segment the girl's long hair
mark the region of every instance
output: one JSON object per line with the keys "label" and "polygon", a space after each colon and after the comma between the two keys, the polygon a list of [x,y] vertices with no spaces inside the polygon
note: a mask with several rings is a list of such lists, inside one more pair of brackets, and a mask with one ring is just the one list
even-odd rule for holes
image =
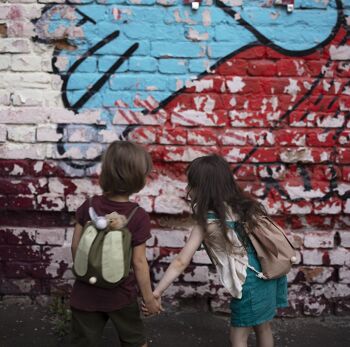
{"label": "girl's long hair", "polygon": [[226,240],[230,242],[227,235],[228,229],[226,224],[227,214],[230,208],[233,214],[237,216],[240,236],[243,238],[243,243],[246,247],[248,232],[257,226],[256,217],[267,214],[265,209],[261,204],[248,194],[244,192],[240,186],[235,181],[229,165],[225,159],[215,154],[210,155],[198,158],[191,162],[187,169],[188,187],[188,194],[191,195],[191,206],[194,217],[198,224],[206,231],[207,229],[207,216],[209,211],[213,211],[219,220],[220,226]]}

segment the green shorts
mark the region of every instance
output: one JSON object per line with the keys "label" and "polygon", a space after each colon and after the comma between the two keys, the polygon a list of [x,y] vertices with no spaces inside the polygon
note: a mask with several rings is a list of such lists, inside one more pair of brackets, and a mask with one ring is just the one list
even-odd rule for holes
{"label": "green shorts", "polygon": [[71,346],[82,347],[96,347],[100,341],[104,327],[108,320],[110,318],[118,333],[121,344],[124,347],[142,347],[146,342],[144,331],[144,326],[140,316],[140,310],[137,302],[133,303],[116,311],[108,312],[94,312],[82,311],[72,308],[71,341]]}

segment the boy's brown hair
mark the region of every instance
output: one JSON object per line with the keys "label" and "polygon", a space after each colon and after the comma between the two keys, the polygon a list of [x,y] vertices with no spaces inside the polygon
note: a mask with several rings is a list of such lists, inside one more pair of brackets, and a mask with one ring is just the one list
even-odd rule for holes
{"label": "boy's brown hair", "polygon": [[139,191],[145,186],[147,175],[152,171],[152,160],[150,154],[142,147],[134,143],[127,141],[116,141],[110,144],[103,156],[101,174],[99,179],[100,185],[104,193],[109,196],[118,195],[130,195]]}

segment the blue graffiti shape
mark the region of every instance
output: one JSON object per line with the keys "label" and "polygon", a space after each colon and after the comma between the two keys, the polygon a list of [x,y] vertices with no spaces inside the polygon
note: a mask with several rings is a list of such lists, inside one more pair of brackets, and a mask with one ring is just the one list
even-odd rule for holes
{"label": "blue graffiti shape", "polygon": [[63,78],[62,92],[65,106],[77,112],[83,109],[102,109],[108,120],[116,107],[124,107],[136,111],[145,111],[145,106],[138,104],[134,100],[145,100],[150,97],[162,107],[169,98],[203,73],[209,73],[211,67],[245,46],[256,43],[266,44],[287,55],[302,56],[328,42],[338,21],[337,0],[332,0],[327,4],[306,4],[304,0],[296,1],[295,11],[289,15],[283,7],[263,6],[265,1],[257,0],[244,1],[236,0],[216,1],[211,5],[202,4],[198,11],[193,11],[179,0],[167,1],[142,0],[134,1],[109,0],[105,3],[86,1],[76,4],[53,5],[46,8],[42,16],[36,23],[36,29],[39,40],[50,42],[64,39],[70,45],[55,50],[54,68]]}

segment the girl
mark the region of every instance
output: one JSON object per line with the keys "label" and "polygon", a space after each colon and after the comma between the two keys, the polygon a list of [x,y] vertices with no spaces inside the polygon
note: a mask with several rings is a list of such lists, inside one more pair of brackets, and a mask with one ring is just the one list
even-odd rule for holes
{"label": "girl", "polygon": [[[103,329],[108,319],[112,321],[118,333],[122,346],[147,347],[144,331],[137,302],[136,283],[140,289],[145,305],[150,313],[159,313],[160,305],[155,299],[152,294],[148,264],[146,258],[145,242],[150,236],[150,218],[144,210],[136,204],[129,201],[129,196],[139,191],[145,186],[146,178],[152,167],[152,162],[150,156],[141,146],[125,141],[116,141],[109,146],[103,158],[100,180],[100,185],[103,191],[103,195],[93,197],[91,203],[98,215],[106,215],[115,211],[119,214],[129,216],[134,213],[129,222],[128,228],[132,235],[132,266],[134,271],[116,287],[111,289],[106,289],[78,281],[74,284],[71,296],[72,320],[72,345],[86,347],[97,345],[102,334]],[[77,224],[76,224],[72,241],[72,254],[74,258],[85,223],[90,219],[88,211],[90,204],[89,199],[78,208],[76,215]]]}
{"label": "girl", "polygon": [[253,328],[257,338],[257,346],[262,347],[273,347],[273,339],[269,321],[273,319],[277,308],[287,306],[287,285],[286,276],[273,280],[266,280],[259,278],[254,270],[261,271],[261,267],[254,249],[248,237],[249,230],[256,227],[259,216],[265,216],[266,212],[262,205],[246,194],[234,180],[228,164],[223,158],[217,155],[211,155],[195,159],[187,168],[188,184],[188,194],[191,200],[192,211],[197,224],[193,229],[186,245],[170,265],[154,292],[154,296],[160,301],[160,297],[170,284],[183,272],[190,262],[192,257],[203,241],[209,255],[215,264],[222,283],[232,296],[231,305],[231,325],[230,338],[232,347],[247,347],[247,341],[250,332]]}

